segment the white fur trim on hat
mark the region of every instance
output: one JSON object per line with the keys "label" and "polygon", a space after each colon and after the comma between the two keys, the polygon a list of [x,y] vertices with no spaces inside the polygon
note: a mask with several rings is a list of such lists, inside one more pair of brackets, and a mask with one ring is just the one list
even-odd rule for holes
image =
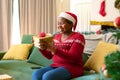
{"label": "white fur trim on hat", "polygon": [[64,12],[63,12],[57,17],[62,17],[69,20],[73,22],[73,26],[75,24],[76,20],[75,21],[74,17],[71,16],[71,15]]}

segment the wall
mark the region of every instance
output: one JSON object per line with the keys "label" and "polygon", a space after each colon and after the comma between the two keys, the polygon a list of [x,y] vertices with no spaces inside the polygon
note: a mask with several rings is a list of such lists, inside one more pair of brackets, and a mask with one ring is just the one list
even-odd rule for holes
{"label": "wall", "polygon": [[117,16],[119,16],[119,12],[114,6],[114,1],[116,0],[106,0],[106,8],[105,9],[107,10],[105,10],[107,14],[105,17],[102,17],[99,13],[101,2],[103,0],[92,0],[92,7],[91,16],[91,20],[104,21],[114,21]]}
{"label": "wall", "polygon": [[76,14],[78,18],[78,23],[76,29],[76,31],[81,32],[89,31],[90,29],[89,25],[91,14],[90,16],[91,10],[91,0],[71,0],[70,5],[70,11]]}

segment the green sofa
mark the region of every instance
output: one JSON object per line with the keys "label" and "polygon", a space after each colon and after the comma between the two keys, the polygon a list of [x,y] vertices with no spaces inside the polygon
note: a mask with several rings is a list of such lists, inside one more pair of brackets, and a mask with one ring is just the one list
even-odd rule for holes
{"label": "green sofa", "polygon": [[[0,60],[0,74],[7,74],[13,77],[13,80],[31,80],[31,75],[34,70],[39,67],[43,67],[50,64],[53,61],[49,60],[48,60],[41,55],[38,49],[39,48],[37,48],[34,46],[33,46],[29,54],[29,56],[27,60]],[[102,76],[100,74],[96,73],[89,73],[89,71],[85,70],[84,72],[86,73],[82,76],[72,79],[73,80],[100,80],[98,79]],[[25,35],[23,35],[22,39],[21,44],[32,44],[32,36],[34,35],[27,34]],[[83,54],[84,64],[88,58],[87,55]],[[2,58],[6,52],[1,52],[0,55],[0,59],[2,59]],[[106,79],[101,79],[104,80]]]}

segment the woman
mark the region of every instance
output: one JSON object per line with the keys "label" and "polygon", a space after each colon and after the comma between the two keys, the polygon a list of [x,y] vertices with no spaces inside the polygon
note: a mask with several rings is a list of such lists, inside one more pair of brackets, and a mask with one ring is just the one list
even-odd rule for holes
{"label": "woman", "polygon": [[75,30],[77,23],[77,16],[75,14],[68,12],[62,12],[58,17],[58,28],[60,31],[60,33],[55,35],[53,40],[54,42],[54,44],[50,44],[45,42],[40,43],[40,50],[41,54],[43,54],[46,58],[54,60],[53,61],[53,63],[48,66],[39,69],[33,72],[32,76],[32,80],[71,80],[69,79],[74,78],[82,75],[83,73],[82,55],[84,49],[85,41],[84,36],[82,34],[72,31]]}

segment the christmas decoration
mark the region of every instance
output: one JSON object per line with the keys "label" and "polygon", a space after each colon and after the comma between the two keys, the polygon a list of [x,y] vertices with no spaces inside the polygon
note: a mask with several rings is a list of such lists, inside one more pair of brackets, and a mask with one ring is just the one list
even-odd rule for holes
{"label": "christmas decoration", "polygon": [[120,29],[118,29],[115,31],[114,32],[113,36],[114,36],[118,39],[116,40],[120,40]]}
{"label": "christmas decoration", "polygon": [[106,78],[110,78],[110,76],[107,69],[106,68],[106,64],[103,64],[101,68],[103,74]]}
{"label": "christmas decoration", "polygon": [[101,14],[99,15],[106,16],[105,5],[105,0],[102,0],[99,12]]}
{"label": "christmas decoration", "polygon": [[115,0],[114,7],[119,10],[119,14],[120,12],[120,0]]}
{"label": "christmas decoration", "polygon": [[101,68],[102,71],[106,70],[106,65],[104,63]]}
{"label": "christmas decoration", "polygon": [[120,0],[115,0],[114,6],[116,7],[114,8],[120,9]]}
{"label": "christmas decoration", "polygon": [[105,60],[106,68],[108,71],[108,72],[110,75],[112,79],[113,80],[120,80],[120,52],[118,51],[114,51],[116,52],[112,52],[105,57]]}
{"label": "christmas decoration", "polygon": [[103,73],[103,74],[106,78],[110,78],[110,76],[108,72],[108,70],[104,70]]}
{"label": "christmas decoration", "polygon": [[45,37],[46,35],[46,33],[45,32],[41,32],[40,34],[39,32],[39,37]]}
{"label": "christmas decoration", "polygon": [[114,22],[114,26],[117,28],[120,28],[120,16],[116,18]]}

